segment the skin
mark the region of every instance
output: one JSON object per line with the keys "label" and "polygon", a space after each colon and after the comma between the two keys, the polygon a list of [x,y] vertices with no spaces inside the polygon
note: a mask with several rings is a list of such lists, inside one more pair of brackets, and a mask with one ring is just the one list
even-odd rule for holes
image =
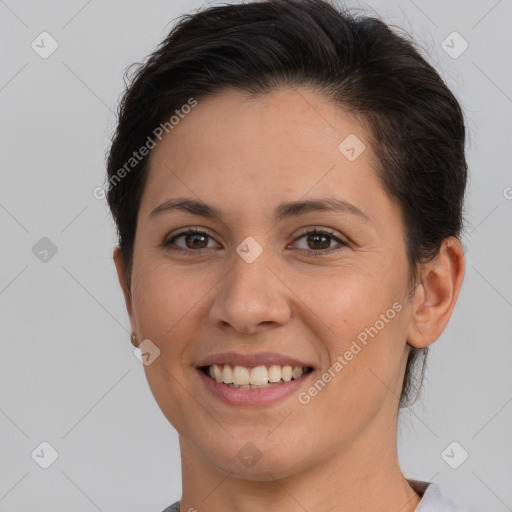
{"label": "skin", "polygon": [[[420,501],[399,468],[396,447],[398,404],[409,346],[426,347],[439,338],[451,315],[464,275],[464,257],[460,242],[454,238],[446,239],[436,260],[421,267],[421,278],[410,301],[403,221],[399,207],[382,188],[375,172],[376,162],[367,127],[315,91],[305,88],[284,88],[254,97],[228,89],[202,100],[151,152],[149,176],[139,209],[131,280],[126,282],[120,249],[114,249],[114,257],[136,344],[149,338],[161,352],[150,365],[144,366],[148,382],[162,412],[179,433],[182,460],[183,490],[181,510],[235,511],[376,510],[383,512],[412,512]],[[316,381],[349,349],[352,341],[398,301],[403,309],[305,406],[293,394],[271,405],[235,406],[218,401],[204,386],[195,367],[204,356],[226,351],[248,353],[275,352],[313,363]],[[272,212],[281,203],[331,196],[346,200],[364,212],[370,220],[346,212],[314,211],[276,222]],[[222,211],[222,220],[175,210],[150,218],[150,212],[167,199],[186,197],[206,202]],[[355,161],[349,161],[337,147],[350,134],[355,134],[367,147]],[[264,251],[250,264],[238,255],[236,247],[250,235]],[[211,236],[195,242],[182,236],[166,247],[163,242],[187,226],[210,231]],[[262,457],[254,466],[246,467],[236,454],[248,442],[254,443]],[[332,238],[318,242],[302,234],[314,226],[335,231]],[[197,251],[192,254],[178,253],[179,248]],[[313,254],[323,249],[332,252],[320,256]]]}

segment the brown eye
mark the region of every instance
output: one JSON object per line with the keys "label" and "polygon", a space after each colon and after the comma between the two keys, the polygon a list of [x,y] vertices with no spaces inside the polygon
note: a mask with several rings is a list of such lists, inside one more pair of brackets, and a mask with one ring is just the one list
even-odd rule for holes
{"label": "brown eye", "polygon": [[[349,245],[347,243],[328,231],[313,229],[302,234],[295,240],[294,244],[297,244],[299,240],[304,240],[298,248],[302,251],[314,256],[322,255],[336,252]],[[336,242],[333,247],[332,242]]]}
{"label": "brown eye", "polygon": [[203,250],[212,248],[212,245],[208,246],[209,242],[214,240],[208,232],[200,230],[196,228],[190,228],[180,232],[164,242],[164,246],[176,251],[189,253],[200,252]]}
{"label": "brown eye", "polygon": [[332,238],[328,235],[323,234],[319,233],[313,233],[308,235],[307,236],[308,244],[311,249],[328,249]]}
{"label": "brown eye", "polygon": [[187,248],[196,249],[202,249],[206,247],[208,242],[207,241],[208,235],[197,233],[190,234],[184,235],[185,244]]}

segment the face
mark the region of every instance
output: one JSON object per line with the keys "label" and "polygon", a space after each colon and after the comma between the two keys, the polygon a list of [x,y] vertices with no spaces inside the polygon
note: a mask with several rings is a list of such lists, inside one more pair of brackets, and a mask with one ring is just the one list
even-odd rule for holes
{"label": "face", "polygon": [[366,126],[311,89],[281,89],[253,98],[228,89],[199,102],[152,151],[148,179],[139,209],[131,282],[130,317],[135,334],[158,356],[144,367],[151,390],[165,416],[178,430],[183,447],[201,463],[254,480],[291,475],[343,454],[360,460],[364,451],[379,445],[396,417],[407,352],[405,346],[411,311],[407,300],[408,272],[403,223],[399,208],[382,188],[375,173],[376,161]]}

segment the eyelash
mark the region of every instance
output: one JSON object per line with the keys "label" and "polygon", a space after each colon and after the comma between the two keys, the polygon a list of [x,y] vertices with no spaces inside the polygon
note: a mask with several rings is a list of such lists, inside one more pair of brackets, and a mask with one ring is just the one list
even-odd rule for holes
{"label": "eyelash", "polygon": [[[336,253],[350,245],[348,243],[335,236],[331,230],[324,228],[322,230],[315,228],[300,233],[294,240],[292,244],[299,240],[307,235],[312,235],[316,234],[321,235],[325,235],[338,242],[340,246],[336,249],[314,250],[312,249],[308,250],[304,249],[300,251],[314,257],[323,256],[323,255]],[[177,239],[190,234],[198,234],[205,235],[213,239],[213,237],[207,229],[188,228],[179,232],[168,240],[164,241],[164,247],[167,248]],[[197,255],[212,249],[196,249],[198,250],[185,249],[179,247],[170,249],[185,255]]]}

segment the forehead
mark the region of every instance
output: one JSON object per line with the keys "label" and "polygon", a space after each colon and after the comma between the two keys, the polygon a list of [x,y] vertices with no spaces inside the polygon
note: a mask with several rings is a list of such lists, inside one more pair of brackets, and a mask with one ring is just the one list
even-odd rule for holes
{"label": "forehead", "polygon": [[228,89],[197,101],[197,105],[183,117],[152,151],[150,158],[149,173],[140,213],[147,216],[152,206],[171,197],[194,196],[218,205],[236,202],[246,211],[256,212],[281,202],[308,196],[331,195],[336,191],[344,199],[354,203],[366,204],[371,195],[376,202],[383,193],[374,170],[377,161],[370,144],[370,136],[365,124],[342,110],[331,101],[313,90],[305,88],[295,89],[283,88],[268,93],[252,96],[240,91]]}

